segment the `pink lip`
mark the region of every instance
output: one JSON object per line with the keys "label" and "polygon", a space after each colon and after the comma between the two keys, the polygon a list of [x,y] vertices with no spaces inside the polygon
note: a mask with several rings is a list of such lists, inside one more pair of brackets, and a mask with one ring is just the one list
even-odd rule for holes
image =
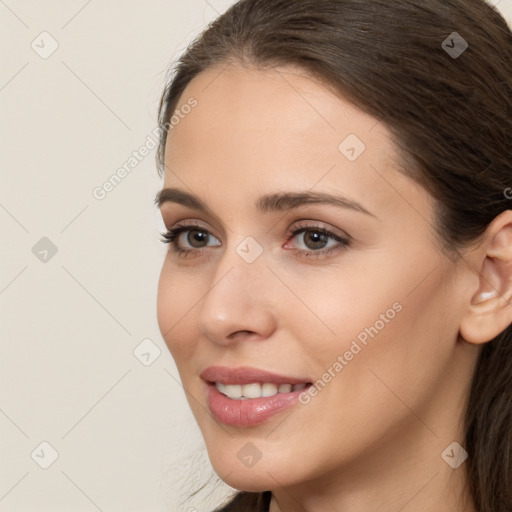
{"label": "pink lip", "polygon": [[201,374],[201,378],[206,382],[206,394],[209,408],[214,417],[223,424],[239,427],[251,427],[262,423],[298,402],[299,395],[303,392],[307,391],[307,387],[301,390],[285,393],[278,393],[273,396],[242,400],[238,400],[229,398],[217,390],[214,383],[219,382],[226,384],[241,384],[258,383],[290,384],[311,383],[311,380],[284,376],[248,367],[231,368],[217,366],[213,366],[204,370]]}
{"label": "pink lip", "polygon": [[261,383],[290,384],[310,383],[312,381],[307,378],[297,378],[289,376],[285,376],[250,367],[244,367],[232,368],[220,366],[212,366],[207,368],[200,374],[201,378],[208,383],[215,382],[220,382],[226,384],[240,384]]}

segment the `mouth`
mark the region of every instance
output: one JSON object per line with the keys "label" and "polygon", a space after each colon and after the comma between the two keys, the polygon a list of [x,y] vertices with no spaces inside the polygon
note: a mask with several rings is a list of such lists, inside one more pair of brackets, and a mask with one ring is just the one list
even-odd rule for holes
{"label": "mouth", "polygon": [[214,385],[219,392],[231,399],[236,400],[243,400],[274,396],[278,394],[287,394],[302,390],[313,384],[309,382],[296,384],[293,385],[289,383],[277,384],[270,382],[257,382],[245,384],[225,384],[221,382],[208,382],[209,385]]}
{"label": "mouth", "polygon": [[205,381],[207,401],[211,413],[219,421],[227,425],[242,427],[249,427],[263,423],[298,402],[299,395],[312,385],[312,380],[281,375],[249,367],[230,368],[217,366],[208,368],[201,373],[201,378]]}

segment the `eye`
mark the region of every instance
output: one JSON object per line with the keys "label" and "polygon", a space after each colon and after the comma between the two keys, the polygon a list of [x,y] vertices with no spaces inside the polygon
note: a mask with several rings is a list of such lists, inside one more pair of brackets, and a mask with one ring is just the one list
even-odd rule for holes
{"label": "eye", "polygon": [[[314,257],[322,256],[333,252],[342,250],[350,245],[350,237],[337,234],[326,228],[315,225],[307,224],[302,224],[287,233],[286,240],[298,237],[302,234],[302,244],[305,249],[299,249],[295,251],[297,256]],[[206,252],[207,247],[217,246],[221,245],[220,241],[212,235],[204,228],[196,224],[186,225],[181,224],[176,226],[161,234],[163,238],[161,242],[171,244],[174,250],[179,256],[186,257],[196,256]],[[209,240],[213,239],[214,244],[208,245]],[[328,246],[329,240],[334,243]]]}
{"label": "eye", "polygon": [[[201,253],[207,245],[203,245],[206,243],[212,238],[217,242],[212,244],[217,247],[221,243],[204,228],[196,224],[190,225],[178,225],[167,230],[167,232],[161,234],[164,239],[160,240],[164,243],[172,244],[173,248],[179,255],[188,256],[194,253]],[[184,250],[182,247],[185,241],[186,242]],[[186,244],[189,244],[188,249]]]}
{"label": "eye", "polygon": [[[302,246],[306,248],[295,251],[298,256],[315,257],[342,250],[350,245],[350,237],[337,234],[327,228],[316,226],[303,224],[288,233],[287,237],[296,238],[302,241]],[[332,243],[329,245],[329,239]]]}

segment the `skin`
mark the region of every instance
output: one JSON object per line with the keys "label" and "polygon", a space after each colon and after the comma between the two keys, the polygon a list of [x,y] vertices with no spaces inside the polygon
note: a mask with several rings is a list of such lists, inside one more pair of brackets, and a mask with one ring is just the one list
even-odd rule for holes
{"label": "skin", "polygon": [[[191,408],[204,437],[211,463],[220,477],[232,487],[252,491],[272,490],[271,512],[339,512],[476,511],[465,484],[465,463],[453,470],[440,455],[454,440],[463,446],[462,420],[470,383],[482,345],[504,330],[512,321],[509,303],[512,278],[512,211],[497,217],[480,242],[462,252],[458,261],[441,252],[433,230],[434,200],[421,186],[398,171],[397,158],[389,131],[381,124],[297,68],[258,69],[234,64],[204,71],[190,83],[180,99],[181,106],[194,96],[199,105],[168,133],[164,185],[195,194],[209,207],[209,214],[170,201],[161,205],[162,219],[169,229],[181,221],[197,221],[211,236],[201,244],[182,233],[179,247],[197,251],[192,257],[178,256],[171,246],[163,264],[158,291],[158,320],[161,333],[176,363]],[[398,301],[402,308],[307,405],[297,404],[259,426],[241,429],[220,424],[210,414],[200,371],[211,365],[248,366],[316,381],[350,348],[352,341]],[[360,203],[375,216],[344,208],[326,205],[306,205],[297,210],[260,213],[253,204],[261,194],[308,190],[344,195]],[[305,231],[287,239],[287,233],[301,221],[301,226],[321,227],[350,236],[350,246],[319,256],[296,255],[299,249],[313,253],[338,244],[332,237],[317,246]],[[352,163],[337,148],[350,133],[365,143],[367,149]],[[246,263],[235,250],[248,235],[254,238],[264,251],[253,263]],[[260,461],[247,468],[236,455],[249,441],[261,452]],[[487,299],[483,292],[497,290],[499,296]]]}

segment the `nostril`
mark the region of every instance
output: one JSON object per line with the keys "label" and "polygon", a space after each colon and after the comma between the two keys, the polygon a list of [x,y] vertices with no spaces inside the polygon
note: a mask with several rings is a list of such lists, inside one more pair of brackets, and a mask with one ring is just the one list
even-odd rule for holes
{"label": "nostril", "polygon": [[252,334],[253,332],[254,331],[246,330],[240,330],[231,334],[230,337],[235,337],[240,334]]}

